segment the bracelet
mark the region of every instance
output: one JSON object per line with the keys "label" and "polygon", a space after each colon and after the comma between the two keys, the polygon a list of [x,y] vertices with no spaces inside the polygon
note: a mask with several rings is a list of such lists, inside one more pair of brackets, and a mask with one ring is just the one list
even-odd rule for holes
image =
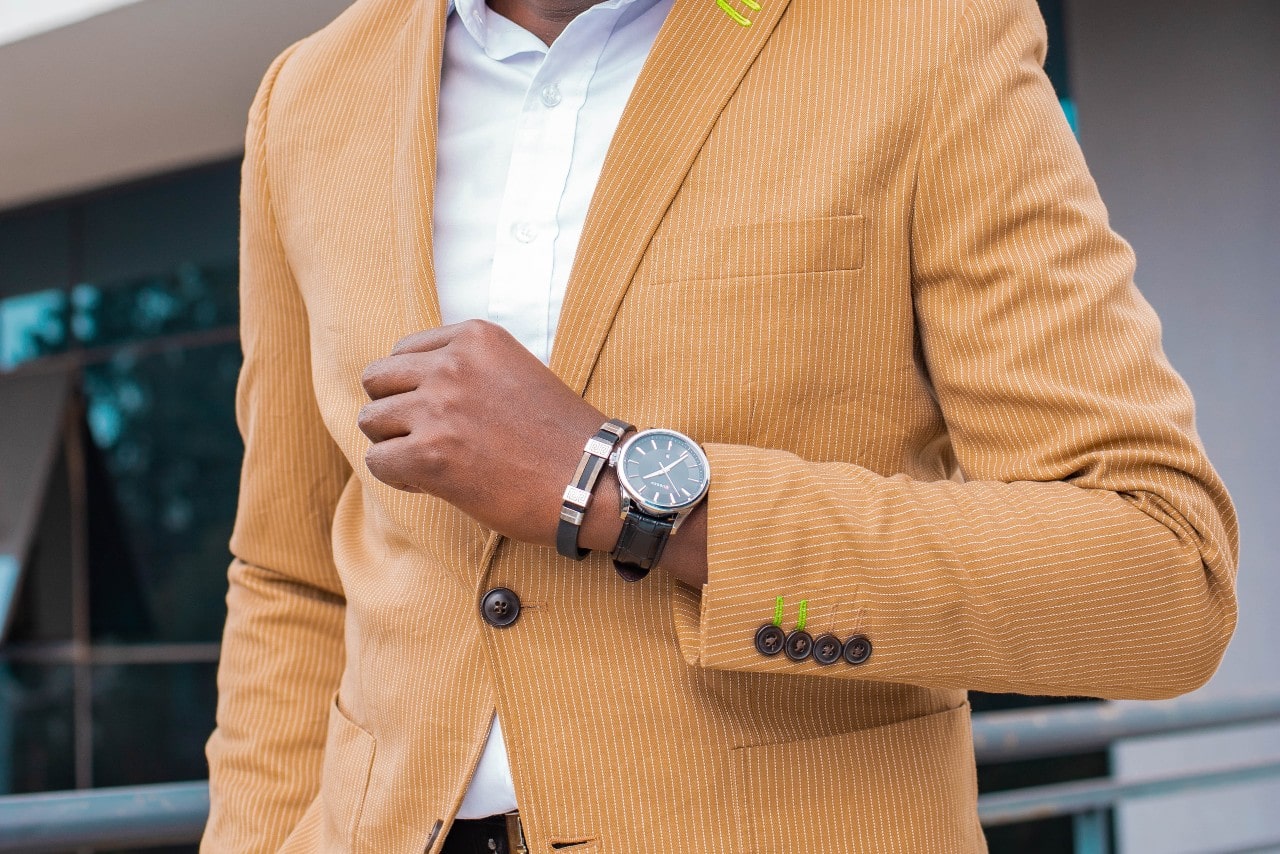
{"label": "bracelet", "polygon": [[585,444],[583,455],[573,479],[564,491],[556,538],[556,549],[560,555],[573,560],[583,560],[591,550],[578,548],[578,539],[582,523],[595,486],[608,458],[617,444],[626,433],[635,429],[632,425],[619,419],[608,419]]}

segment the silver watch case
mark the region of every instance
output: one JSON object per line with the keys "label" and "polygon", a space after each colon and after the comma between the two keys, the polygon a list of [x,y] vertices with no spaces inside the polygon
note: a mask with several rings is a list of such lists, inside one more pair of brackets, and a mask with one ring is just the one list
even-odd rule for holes
{"label": "silver watch case", "polygon": [[700,461],[707,476],[702,488],[693,498],[679,505],[673,506],[654,504],[631,489],[626,479],[619,473],[617,477],[620,488],[621,506],[620,515],[624,520],[632,507],[644,514],[658,518],[673,519],[672,534],[678,529],[683,521],[706,498],[711,481],[711,473],[709,460],[700,445],[683,433],[665,428],[654,428],[633,433],[609,456],[609,465],[615,468],[631,447],[644,439],[659,436],[675,436],[687,444]]}

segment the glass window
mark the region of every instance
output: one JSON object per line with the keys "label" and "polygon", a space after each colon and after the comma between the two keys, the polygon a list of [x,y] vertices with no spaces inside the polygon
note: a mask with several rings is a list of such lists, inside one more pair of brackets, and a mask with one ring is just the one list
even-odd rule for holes
{"label": "glass window", "polygon": [[0,300],[0,370],[11,370],[20,364],[65,350],[68,344],[67,315],[67,301],[65,292],[58,290],[46,290],[15,296]]}
{"label": "glass window", "polygon": [[0,793],[22,793],[69,789],[75,787],[72,697],[73,675],[71,667],[0,663]]}
{"label": "glass window", "polygon": [[213,728],[216,699],[216,665],[209,663],[104,665],[93,667],[93,762],[95,786],[118,786],[203,779],[208,773],[203,746]]}
{"label": "glass window", "polygon": [[233,402],[241,355],[236,343],[168,351],[139,358],[126,349],[108,362],[85,367],[83,386],[93,447],[101,467],[103,491],[91,496],[94,512],[115,523],[91,527],[99,546],[91,549],[91,575],[96,591],[137,591],[141,611],[134,625],[122,625],[119,610],[94,608],[94,636],[137,637],[171,642],[218,641],[223,623],[229,538],[235,510],[242,446],[234,421]]}
{"label": "glass window", "polygon": [[71,291],[71,327],[77,341],[87,347],[98,347],[138,341],[176,334],[235,326],[238,317],[237,272],[233,262],[219,265],[184,265],[170,273],[104,283],[85,283],[77,285]]}

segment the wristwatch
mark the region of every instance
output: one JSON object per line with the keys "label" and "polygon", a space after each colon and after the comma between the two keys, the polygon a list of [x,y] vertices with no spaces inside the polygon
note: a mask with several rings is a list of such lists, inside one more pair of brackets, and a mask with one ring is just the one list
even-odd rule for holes
{"label": "wristwatch", "polygon": [[623,527],[612,555],[615,568],[626,581],[639,581],[659,562],[668,539],[696,507],[705,499],[710,483],[710,465],[705,453],[692,439],[677,431],[666,429],[648,429],[635,434],[625,441],[610,457],[620,486]]}

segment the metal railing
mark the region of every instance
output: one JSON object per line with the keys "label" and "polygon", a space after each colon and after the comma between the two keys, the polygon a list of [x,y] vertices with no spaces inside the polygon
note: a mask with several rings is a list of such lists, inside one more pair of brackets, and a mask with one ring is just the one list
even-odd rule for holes
{"label": "metal railing", "polygon": [[[1214,698],[1195,698],[1144,704],[1109,703],[975,714],[973,726],[976,757],[981,764],[1070,755],[1106,749],[1113,741],[1280,721],[1280,690]],[[206,781],[0,797],[0,852],[47,852],[81,848],[134,848],[195,842],[200,836],[210,805]],[[1074,820],[1076,854],[1107,854],[1111,846],[1107,812],[1122,801],[1280,778],[1280,757],[1136,779],[1097,779],[985,794],[979,798],[979,816],[987,828],[1068,815]],[[1280,848],[1280,839],[1273,846],[1253,847],[1249,851]]]}

